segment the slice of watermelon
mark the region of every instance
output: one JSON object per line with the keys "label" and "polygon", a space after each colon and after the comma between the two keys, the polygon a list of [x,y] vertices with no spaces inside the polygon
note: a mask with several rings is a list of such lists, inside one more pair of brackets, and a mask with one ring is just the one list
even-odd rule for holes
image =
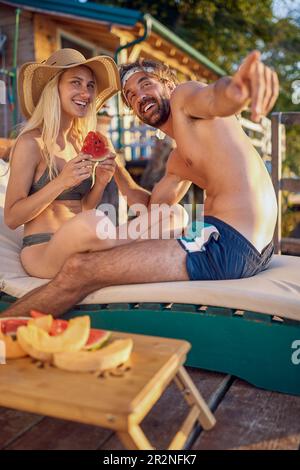
{"label": "slice of watermelon", "polygon": [[81,152],[92,156],[93,160],[98,161],[103,161],[107,159],[110,150],[107,138],[98,132],[90,131],[85,138],[81,151]]}
{"label": "slice of watermelon", "polygon": [[[67,329],[68,325],[68,321],[63,319],[53,319],[51,327],[49,331],[49,335],[52,336],[56,336],[62,333]],[[37,318],[47,315],[43,313],[36,310],[32,310],[31,309],[30,314],[32,318]]]}
{"label": "slice of watermelon", "polygon": [[105,342],[109,339],[112,333],[112,332],[104,330],[96,329],[92,329],[91,328],[89,337],[85,346],[83,349],[86,350],[90,350],[90,351],[98,349],[103,346]]}
{"label": "slice of watermelon", "polygon": [[17,332],[18,328],[22,326],[26,326],[30,318],[26,317],[8,317],[0,319],[0,341],[3,341],[5,345],[5,357],[8,359],[13,359],[22,358],[28,355],[27,354],[20,345],[17,338]]}
{"label": "slice of watermelon", "polygon": [[5,335],[15,336],[16,334],[17,329],[21,326],[26,326],[28,322],[29,318],[27,317],[8,317],[6,318],[1,318],[0,321],[1,332]]}
{"label": "slice of watermelon", "polygon": [[54,319],[53,321],[49,332],[50,336],[56,336],[64,332],[68,327],[68,322],[67,320],[59,319]]}

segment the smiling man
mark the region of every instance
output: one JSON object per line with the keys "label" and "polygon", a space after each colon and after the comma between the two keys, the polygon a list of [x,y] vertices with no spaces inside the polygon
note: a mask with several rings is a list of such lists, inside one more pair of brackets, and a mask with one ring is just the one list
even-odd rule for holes
{"label": "smiling man", "polygon": [[183,189],[187,180],[206,190],[204,230],[215,231],[216,237],[212,237],[205,250],[200,249],[196,252],[189,249],[189,244],[179,240],[187,252],[187,270],[190,279],[217,279],[247,277],[255,274],[266,267],[270,260],[272,252],[272,239],[277,216],[277,206],[274,190],[268,173],[260,157],[241,127],[235,115],[251,102],[251,112],[253,120],[258,121],[272,109],[278,94],[278,76],[260,61],[260,54],[254,50],[246,59],[238,71],[232,78],[226,77],[209,86],[194,81],[178,84],[175,74],[164,64],[150,60],[140,61],[122,66],[120,72],[124,101],[143,122],[159,129],[175,140],[176,147],[169,156],[165,177],[155,186],[150,203],[175,203],[177,194]]}
{"label": "smiling man", "polygon": [[133,242],[108,251],[75,255],[68,260],[61,271],[52,282],[20,300],[5,315],[22,315],[32,308],[47,311],[49,304],[54,315],[59,315],[96,289],[111,285],[167,281],[235,279],[252,276],[266,268],[271,260],[273,249],[272,239],[277,217],[277,204],[271,180],[262,160],[241,127],[235,115],[251,103],[251,112],[253,120],[257,121],[271,110],[277,98],[279,86],[276,73],[262,63],[258,52],[254,51],[246,59],[234,76],[222,78],[212,85],[207,85],[193,81],[179,84],[173,72],[164,64],[150,60],[123,65],[120,70],[123,98],[135,114],[144,122],[161,130],[175,140],[176,147],[169,156],[165,175],[150,194],[134,183],[124,168],[117,167],[115,178],[120,189],[128,198],[129,205],[138,202],[147,205],[165,203],[171,205],[178,203],[188,189],[191,182],[205,190],[204,221],[196,221],[192,235],[176,239]]}

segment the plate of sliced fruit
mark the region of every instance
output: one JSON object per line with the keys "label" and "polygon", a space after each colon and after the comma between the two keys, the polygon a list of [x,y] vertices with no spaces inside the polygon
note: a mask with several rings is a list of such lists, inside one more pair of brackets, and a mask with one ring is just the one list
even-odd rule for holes
{"label": "plate of sliced fruit", "polygon": [[133,346],[132,338],[111,340],[111,331],[90,328],[90,319],[88,315],[76,317],[68,321],[63,319],[57,319],[52,316],[31,309],[30,317],[9,317],[0,319],[0,339],[5,343],[7,359],[14,359],[29,356],[40,361],[49,363],[64,370],[83,372],[102,371],[115,368],[129,359]]}

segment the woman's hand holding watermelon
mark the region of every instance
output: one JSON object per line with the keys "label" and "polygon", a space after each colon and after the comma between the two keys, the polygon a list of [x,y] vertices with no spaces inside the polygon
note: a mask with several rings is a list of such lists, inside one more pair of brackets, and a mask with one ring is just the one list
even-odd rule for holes
{"label": "woman's hand holding watermelon", "polygon": [[111,180],[115,172],[116,167],[116,163],[115,159],[117,155],[112,152],[109,152],[108,157],[105,161],[101,162],[99,162],[96,168],[95,172],[96,180],[96,184],[100,184],[106,186]]}
{"label": "woman's hand holding watermelon", "polygon": [[84,180],[88,178],[92,175],[93,165],[89,158],[89,156],[82,153],[79,153],[77,156],[66,163],[56,179],[61,183],[64,190],[71,188],[80,184]]}
{"label": "woman's hand holding watermelon", "polygon": [[116,168],[115,155],[113,146],[109,138],[97,131],[90,131],[85,138],[81,151],[86,154],[88,154],[91,162],[98,162],[95,170],[96,184],[100,184],[102,186],[106,186],[111,180],[114,174]]}

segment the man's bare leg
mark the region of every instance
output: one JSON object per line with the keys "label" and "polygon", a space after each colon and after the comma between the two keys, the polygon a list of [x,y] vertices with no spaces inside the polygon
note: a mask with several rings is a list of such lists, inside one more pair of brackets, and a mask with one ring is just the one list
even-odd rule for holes
{"label": "man's bare leg", "polygon": [[58,316],[65,312],[92,292],[100,288],[115,285],[155,282],[189,280],[186,268],[186,254],[177,241],[178,240],[151,240],[122,246],[109,250],[100,252],[77,254],[68,259],[62,269],[50,283],[37,289],[23,297],[4,312],[0,316],[15,316],[28,315],[31,309],[35,309]]}

